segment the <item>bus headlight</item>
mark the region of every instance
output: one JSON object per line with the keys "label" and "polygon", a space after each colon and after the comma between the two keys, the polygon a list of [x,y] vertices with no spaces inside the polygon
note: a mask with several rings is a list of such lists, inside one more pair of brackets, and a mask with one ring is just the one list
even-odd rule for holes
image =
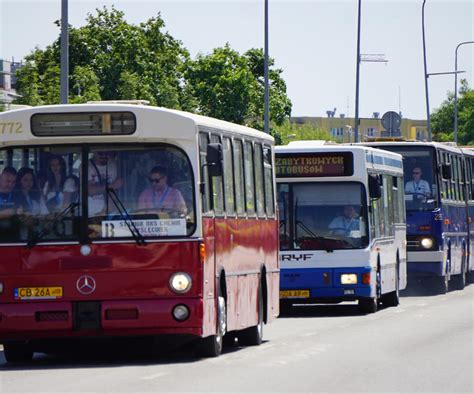
{"label": "bus headlight", "polygon": [[357,284],[358,282],[357,274],[342,274],[341,277],[341,284],[346,284],[350,285]]}
{"label": "bus headlight", "polygon": [[170,279],[170,285],[171,289],[177,293],[181,293],[180,294],[188,292],[191,288],[192,284],[191,276],[186,273],[182,272],[177,272],[172,275]]}
{"label": "bus headlight", "polygon": [[430,238],[423,238],[421,241],[421,246],[426,249],[431,249],[433,246],[433,240]]}

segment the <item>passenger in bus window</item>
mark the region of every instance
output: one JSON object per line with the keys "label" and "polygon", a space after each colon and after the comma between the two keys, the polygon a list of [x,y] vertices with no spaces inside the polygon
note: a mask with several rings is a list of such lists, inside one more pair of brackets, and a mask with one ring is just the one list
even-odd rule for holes
{"label": "passenger in bus window", "polygon": [[331,231],[332,234],[337,235],[350,236],[351,231],[360,231],[360,222],[357,216],[356,210],[353,205],[346,205],[343,209],[343,214],[333,219],[330,223],[328,227]]}
{"label": "passenger in bus window", "polygon": [[19,209],[21,209],[23,214],[30,215],[46,214],[47,210],[44,199],[39,189],[33,169],[24,167],[18,171],[16,178],[16,184],[15,188],[16,194],[15,198]]}
{"label": "passenger in bus window", "polygon": [[0,242],[3,241],[17,240],[19,235],[18,231],[19,229],[16,215],[17,213],[17,205],[15,199],[14,191],[16,176],[16,170],[12,167],[5,167],[2,172],[0,179]]}
{"label": "passenger in bus window", "polygon": [[427,197],[431,196],[431,191],[429,183],[425,180],[421,179],[422,171],[420,167],[414,167],[412,170],[412,181],[407,182],[405,186],[405,194],[423,195]]}
{"label": "passenger in bus window", "polygon": [[71,203],[79,203],[79,179],[76,175],[71,175],[66,178],[64,185],[63,192],[64,196],[63,201],[63,208],[67,208]]}
{"label": "passenger in bus window", "polygon": [[146,188],[140,195],[138,201],[138,210],[144,210],[148,211],[152,210],[161,211],[168,211],[176,213],[180,216],[186,215],[187,211],[185,201],[180,191],[168,185],[168,170],[164,167],[156,166],[152,168],[149,174],[150,187]]}
{"label": "passenger in bus window", "polygon": [[118,172],[116,160],[112,152],[98,151],[94,153],[88,165],[88,188],[89,198],[88,202],[89,210],[89,215],[93,216],[103,212],[106,208],[106,187],[115,191],[123,187],[123,179],[118,176]]}
{"label": "passenger in bus window", "polygon": [[63,201],[63,188],[66,176],[66,167],[64,159],[60,156],[54,155],[49,159],[46,177],[46,182],[43,189],[43,194],[46,202],[46,206],[49,212],[54,212],[61,209]]}
{"label": "passenger in bus window", "polygon": [[16,180],[17,172],[13,167],[5,167],[2,172],[0,179],[0,219],[10,218],[12,216],[16,214],[17,205],[15,199],[14,189]]}

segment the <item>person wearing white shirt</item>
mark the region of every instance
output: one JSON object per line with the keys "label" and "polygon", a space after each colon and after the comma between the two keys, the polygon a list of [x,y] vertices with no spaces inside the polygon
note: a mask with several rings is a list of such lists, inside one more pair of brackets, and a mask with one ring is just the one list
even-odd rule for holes
{"label": "person wearing white shirt", "polygon": [[111,154],[108,152],[99,151],[94,153],[93,157],[89,162],[88,169],[89,197],[88,201],[89,211],[89,215],[93,216],[102,213],[106,206],[106,186],[111,189],[116,190],[121,188],[123,184],[122,178],[118,177],[117,165]]}
{"label": "person wearing white shirt", "polygon": [[415,167],[412,171],[413,180],[406,183],[405,186],[405,194],[421,194],[427,197],[431,196],[431,191],[429,183],[425,180],[421,179],[422,171],[420,167]]}

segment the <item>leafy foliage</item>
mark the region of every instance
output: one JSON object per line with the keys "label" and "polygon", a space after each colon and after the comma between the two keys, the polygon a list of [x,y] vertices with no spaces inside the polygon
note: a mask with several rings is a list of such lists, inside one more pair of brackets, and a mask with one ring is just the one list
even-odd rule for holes
{"label": "leafy foliage", "polygon": [[[70,73],[70,102],[77,103],[93,100],[147,99],[154,105],[186,109],[192,101],[185,96],[188,92],[184,85],[182,72],[189,55],[180,42],[163,31],[164,23],[159,14],[155,17],[137,26],[129,24],[124,20],[124,14],[113,7],[109,10],[105,7],[94,15],[89,14],[85,26],[78,28],[70,27],[70,47],[69,51]],[[32,105],[59,103],[60,97],[59,71],[60,59],[60,38],[43,51],[37,49],[27,56],[25,67],[18,72],[18,91],[23,97],[20,102]]]}
{"label": "leafy foliage", "polygon": [[[458,96],[458,143],[461,145],[474,145],[474,90],[471,90],[466,80],[462,80],[460,90]],[[454,94],[449,92],[447,98],[438,109],[435,110],[431,116],[431,125],[434,139],[440,141],[454,141],[454,114],[455,110],[454,101]]]}
{"label": "leafy foliage", "polygon": [[[195,112],[233,122],[263,129],[264,95],[264,58],[262,49],[251,49],[241,55],[227,44],[221,48],[217,48],[209,55],[198,55],[195,60],[190,59],[189,53],[180,42],[164,31],[165,24],[159,14],[138,26],[126,23],[123,12],[110,8],[96,9],[96,15],[89,14],[85,25],[79,28],[70,27],[69,51],[70,73],[69,103],[78,103],[97,100],[128,100],[135,99],[148,100],[153,105]],[[16,103],[32,105],[55,104],[60,103],[60,37],[44,50],[36,49],[26,57],[24,67],[18,71],[18,93],[23,96]],[[270,116],[274,125],[281,125],[291,112],[291,102],[286,94],[286,85],[282,77],[282,70],[273,68],[274,60],[269,58],[270,100]]]}
{"label": "leafy foliage", "polygon": [[316,140],[335,141],[334,137],[330,133],[324,129],[316,127],[310,123],[300,124],[291,123],[287,118],[281,126],[275,126],[273,130],[273,135],[275,139],[277,144],[287,145],[290,141],[309,140]]}

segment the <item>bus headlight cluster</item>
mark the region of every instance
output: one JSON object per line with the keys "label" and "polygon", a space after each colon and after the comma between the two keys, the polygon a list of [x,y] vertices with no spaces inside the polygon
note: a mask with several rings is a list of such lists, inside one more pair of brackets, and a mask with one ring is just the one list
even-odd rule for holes
{"label": "bus headlight cluster", "polygon": [[358,279],[357,274],[342,274],[341,277],[341,284],[350,285],[356,284],[358,283]]}
{"label": "bus headlight cluster", "polygon": [[433,244],[433,239],[429,238],[423,238],[421,241],[421,246],[426,249],[430,249],[432,248],[434,243]]}
{"label": "bus headlight cluster", "polygon": [[170,284],[171,289],[175,292],[180,294],[188,292],[191,288],[192,284],[192,281],[190,275],[186,273],[182,272],[177,272],[172,275],[169,282]]}

